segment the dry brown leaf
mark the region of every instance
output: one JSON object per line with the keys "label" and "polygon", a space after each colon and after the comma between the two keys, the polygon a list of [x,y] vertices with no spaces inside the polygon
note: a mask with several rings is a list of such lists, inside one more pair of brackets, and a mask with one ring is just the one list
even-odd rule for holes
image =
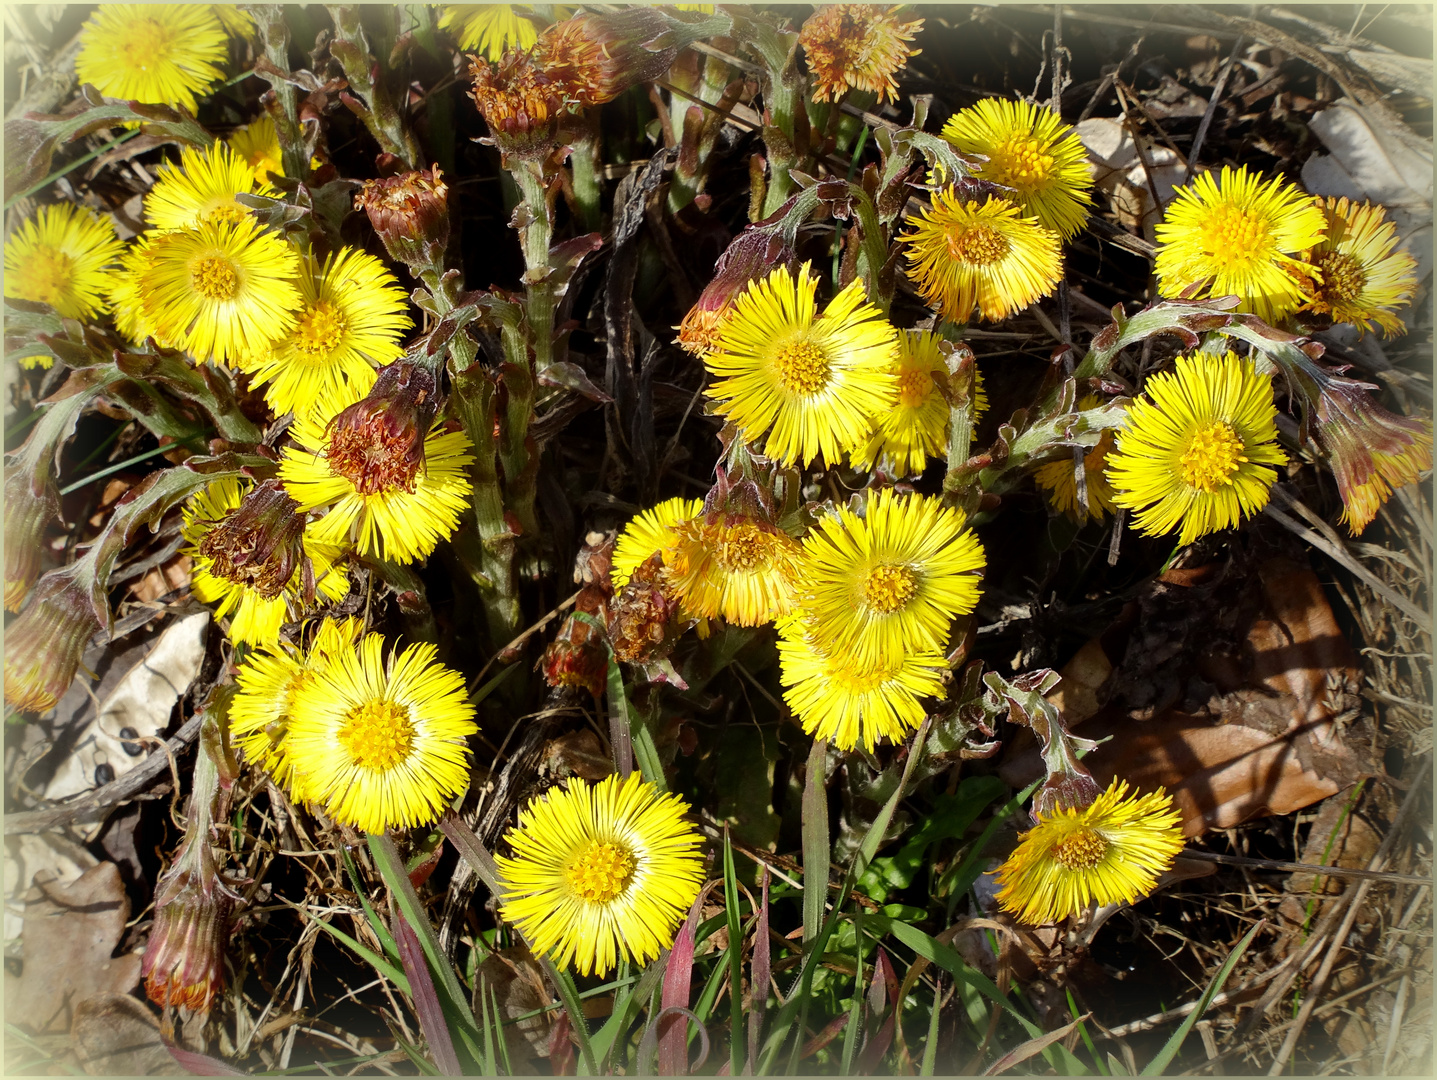
{"label": "dry brown leaf", "polygon": [[81,1066],[91,1076],[119,1076],[184,1075],[185,1071],[165,1047],[155,1016],[147,1006],[132,996],[116,993],[103,993],[86,998],[75,1006],[71,1035],[72,1045]]}

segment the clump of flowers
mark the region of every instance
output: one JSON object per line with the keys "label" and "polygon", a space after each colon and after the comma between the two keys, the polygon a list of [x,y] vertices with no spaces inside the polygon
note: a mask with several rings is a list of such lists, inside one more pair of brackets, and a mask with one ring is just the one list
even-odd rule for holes
{"label": "clump of flowers", "polygon": [[866,4],[836,4],[820,9],[804,23],[799,36],[814,81],[813,96],[816,101],[840,101],[851,88],[873,92],[883,101],[897,99],[897,85],[894,77],[919,50],[907,46],[922,28],[923,19],[901,21],[895,13],[897,8]]}

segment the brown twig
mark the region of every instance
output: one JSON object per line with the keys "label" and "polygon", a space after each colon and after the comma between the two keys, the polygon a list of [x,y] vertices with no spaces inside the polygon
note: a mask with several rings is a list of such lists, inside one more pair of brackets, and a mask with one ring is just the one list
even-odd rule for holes
{"label": "brown twig", "polygon": [[1184,185],[1191,179],[1208,130],[1230,75],[1236,64],[1239,52],[1245,43],[1244,35],[1239,34],[1232,50],[1219,73],[1198,129],[1195,135],[1187,161],[1184,177]]}

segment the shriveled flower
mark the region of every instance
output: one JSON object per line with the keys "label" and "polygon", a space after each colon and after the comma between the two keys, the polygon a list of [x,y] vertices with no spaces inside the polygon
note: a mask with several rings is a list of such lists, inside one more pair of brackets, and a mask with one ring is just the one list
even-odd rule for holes
{"label": "shriveled flower", "polygon": [[788,614],[793,606],[801,556],[801,545],[764,517],[718,511],[678,523],[673,527],[676,538],[669,560],[669,582],[688,613],[701,619],[718,616],[741,626],[757,626]]}
{"label": "shriveled flower", "polygon": [[82,28],[80,49],[75,61],[76,74],[81,83],[91,83],[106,97],[182,107],[193,114],[199,96],[224,74],[220,66],[227,56],[225,32],[209,5],[100,4]]}
{"label": "shriveled flower", "polygon": [[[491,61],[498,61],[507,49],[529,50],[539,37],[532,4],[478,4],[474,5],[445,5],[439,17],[438,28],[451,30],[461,50],[468,52],[479,52]],[[554,18],[567,18],[573,9],[566,6],[553,6]]]}
{"label": "shriveled flower", "polygon": [[676,526],[697,516],[703,508],[703,499],[672,498],[638,514],[618,533],[613,550],[611,577],[613,587],[616,592],[626,584],[634,571],[652,555],[672,548],[677,539]]}
{"label": "shriveled flower", "polygon": [[933,194],[931,208],[923,208],[920,219],[908,218],[913,231],[900,236],[909,246],[906,273],[926,302],[953,323],[968,323],[976,310],[986,320],[997,321],[1025,308],[1053,291],[1063,271],[1059,236],[1007,200],[990,196],[983,203],[960,196],[952,187]]}
{"label": "shriveled flower", "polygon": [[[18,225],[4,245],[4,296],[47,304],[63,317],[86,320],[106,310],[105,297],[118,276],[113,267],[124,251],[111,219],[67,202],[41,207],[35,217]],[[21,358],[25,366],[51,366],[52,357],[38,355]]]}
{"label": "shriveled flower", "polygon": [[1265,182],[1245,166],[1236,170],[1224,165],[1216,181],[1211,172],[1200,175],[1188,185],[1178,188],[1155,232],[1159,245],[1155,262],[1160,294],[1167,297],[1238,295],[1243,308],[1270,323],[1290,313],[1309,298],[1300,282],[1313,276],[1314,268],[1299,257],[1323,241],[1328,226],[1322,208],[1295,186],[1278,177]]}
{"label": "shriveled flower", "polygon": [[303,801],[320,805],[329,817],[365,832],[380,833],[390,828],[426,825],[436,820],[451,800],[466,789],[470,780],[466,738],[478,731],[462,674],[438,663],[433,644],[415,644],[384,658],[382,634],[370,633],[354,649],[340,650],[293,698],[285,744],[296,773],[298,792]]}
{"label": "shriveled flower", "polygon": [[821,649],[861,669],[889,665],[910,652],[945,649],[951,619],[974,610],[980,593],[978,573],[986,565],[983,550],[961,512],[943,506],[939,499],[922,495],[899,496],[889,487],[870,494],[864,518],[843,506],[820,519],[803,542],[801,607],[809,615],[811,631]]}
{"label": "shriveled flower", "polygon": [[39,581],[27,606],[4,630],[4,698],[10,711],[42,713],[54,707],[71,685],[86,645],[101,626],[91,601],[90,589],[94,582],[81,579],[85,572],[84,564],[73,564],[46,574]]}
{"label": "shriveled flower", "polygon": [[353,650],[363,630],[363,621],[355,617],[338,620],[322,620],[309,648],[303,649],[281,642],[267,644],[248,654],[236,674],[237,691],[229,707],[230,735],[245,760],[264,769],[294,798],[297,790],[294,763],[284,739],[295,699],[336,656]]}
{"label": "shriveled flower", "polygon": [[1114,505],[1137,512],[1132,524],[1147,536],[1180,530],[1179,544],[1188,544],[1202,535],[1236,525],[1265,506],[1277,470],[1287,459],[1276,443],[1276,409],[1270,377],[1255,372],[1252,362],[1230,353],[1223,356],[1201,353],[1178,358],[1176,369],[1147,379],[1144,398],[1135,401],[1108,457],[1107,476],[1115,490]]}
{"label": "shriveled flower", "polygon": [[510,49],[496,65],[474,59],[469,73],[473,82],[471,93],[495,143],[503,153],[525,158],[544,158],[554,149],[560,120],[570,112],[566,85],[538,68],[530,52]]}
{"label": "shriveled flower", "polygon": [[[1051,506],[1058,512],[1066,515],[1081,524],[1088,518],[1098,523],[1115,511],[1114,492],[1105,472],[1108,455],[1114,446],[1115,438],[1113,429],[1105,429],[1095,446],[1084,454],[1083,463],[1087,510],[1085,515],[1078,497],[1076,468],[1073,454],[1068,450],[1038,467],[1034,473],[1035,482],[1044,492]],[[1098,407],[1103,401],[1096,395],[1083,395],[1076,406],[1080,412]]]}
{"label": "shriveled flower", "polygon": [[149,999],[159,1006],[206,1012],[223,984],[225,946],[230,937],[230,923],[235,897],[218,878],[208,836],[188,837],[187,850],[178,857],[174,866],[162,877],[156,890],[154,923],[142,961],[141,973]]}
{"label": "shriveled flower", "polygon": [[436,164],[431,169],[407,172],[394,176],[365,181],[354,201],[354,208],[365,210],[372,226],[381,239],[390,257],[418,270],[442,267],[450,235],[447,198],[448,189]]}
{"label": "shriveled flower", "polygon": [[291,329],[301,298],[294,281],[300,267],[296,249],[278,235],[263,230],[255,218],[247,216],[235,222],[208,222],[192,230],[173,231],[152,239],[143,258],[144,273],[138,284],[143,316],[162,345],[186,350],[198,361],[234,362],[247,353],[262,349]]}
{"label": "shriveled flower", "polygon": [[612,101],[631,86],[663,77],[686,42],[676,39],[676,27],[655,8],[639,5],[603,12],[586,11],[549,27],[538,37],[533,59],[545,76],[561,87],[567,102],[586,108]]}
{"label": "shriveled flower", "polygon": [[1364,330],[1380,327],[1386,337],[1404,333],[1406,327],[1391,309],[1409,302],[1417,284],[1416,261],[1409,252],[1397,248],[1396,228],[1381,206],[1328,197],[1321,205],[1327,221],[1326,235],[1319,245],[1305,252],[1302,260],[1315,267],[1321,279],[1310,284],[1311,298],[1301,309],[1330,316],[1334,323],[1350,323]]}
{"label": "shriveled flower", "polygon": [[405,361],[396,361],[382,371],[366,397],[363,385],[353,382],[298,420],[290,430],[295,442],[284,450],[279,477],[306,512],[328,506],[328,512],[309,527],[317,540],[338,545],[353,544],[361,553],[404,564],[426,557],[458,527],[460,515],[470,502],[471,442],[463,432],[431,427],[437,408],[433,376]]}
{"label": "shriveled flower", "polygon": [[622,781],[614,774],[595,784],[573,776],[563,788],[552,788],[520,809],[517,824],[504,838],[513,856],[495,855],[501,884],[501,913],[523,933],[534,952],[582,975],[607,975],[624,957],[641,966],[672,944],[678,927],[697,896],[704,877],[701,833],[684,819],[690,808],[681,798],[660,791],[635,771]]}
{"label": "shriveled flower", "polygon": [[721,330],[732,314],[734,302],[750,284],[781,265],[793,272],[796,257],[793,248],[785,242],[781,230],[752,225],[734,238],[715,264],[713,277],[678,327],[677,345],[701,360],[719,345]]}
{"label": "shriveled flower", "polygon": [[[933,376],[947,370],[939,336],[928,330],[911,330],[898,333],[899,350],[892,367],[898,383],[898,404],[880,415],[870,436],[852,456],[853,467],[868,471],[880,465],[896,477],[918,474],[924,470],[929,456],[940,456],[946,452],[949,406]],[[982,410],[978,403],[986,404],[976,372],[974,420]]]}
{"label": "shriveled flower", "polygon": [[610,644],[615,658],[625,662],[642,665],[655,663],[664,659],[671,653],[678,636],[690,623],[667,580],[661,553],[655,552],[637,568],[613,598],[610,608],[608,631]]}
{"label": "shriveled flower", "polygon": [[265,399],[278,415],[291,410],[298,416],[312,410],[322,400],[338,392],[345,382],[357,382],[367,388],[372,381],[374,368],[404,355],[399,338],[413,323],[405,312],[407,297],[394,275],[380,260],[356,248],[343,248],[329,255],[321,265],[310,255],[304,257],[297,283],[303,300],[291,331],[271,344],[266,352],[245,355],[237,365],[251,376],[251,385],[265,387]]}
{"label": "shriveled flower", "polygon": [[897,8],[866,4],[835,4],[821,9],[805,21],[799,35],[814,80],[813,95],[815,101],[840,101],[851,88],[876,93],[880,101],[897,100],[897,85],[894,77],[919,50],[907,46],[922,28],[923,20],[900,21],[896,14]]}
{"label": "shriveled flower", "polygon": [[1001,887],[996,897],[1001,907],[1032,925],[1056,922],[1084,910],[1091,903],[1135,902],[1153,891],[1159,876],[1170,867],[1184,844],[1180,813],[1173,807],[1171,798],[1162,790],[1140,796],[1128,794],[1128,784],[1115,778],[1107,790],[1084,809],[1059,809],[1050,815],[1040,816],[1035,827],[1020,835],[1018,847],[995,874]]}
{"label": "shriveled flower", "polygon": [[185,510],[183,530],[194,565],[191,588],[196,599],[216,605],[217,618],[231,617],[230,634],[233,641],[260,645],[277,643],[283,624],[296,619],[319,601],[332,603],[346,596],[349,578],[337,564],[342,548],[317,542],[294,501],[275,480],[256,486],[234,477],[224,477],[191,498]]}
{"label": "shriveled flower", "polygon": [[954,114],[942,129],[942,136],[961,153],[982,155],[988,159],[978,164],[973,176],[1014,189],[1013,200],[1045,227],[1057,232],[1065,242],[1079,232],[1087,221],[1093,179],[1089,171],[1087,153],[1074,128],[1064,123],[1053,110],[1022,100],[987,98]]}
{"label": "shriveled flower", "polygon": [[224,143],[216,143],[206,148],[183,147],[178,164],[168,163],[161,165],[156,182],[145,199],[145,216],[155,228],[166,231],[195,228],[204,223],[233,224],[248,216],[248,208],[235,200],[237,195],[272,191],[267,182],[257,179],[255,169],[232,147]]}
{"label": "shriveled flower", "polygon": [[935,650],[914,649],[867,666],[856,664],[847,653],[823,650],[815,641],[801,616],[781,623],[778,646],[785,699],[808,734],[827,739],[841,750],[871,750],[883,739],[899,742],[922,724],[925,714],[920,698],[941,694],[947,665],[942,654]]}
{"label": "shriveled flower", "polygon": [[897,332],[867,299],[862,284],[856,280],[836,296],[820,316],[815,298],[818,277],[809,266],[796,278],[783,266],[740,295],[719,335],[717,346],[703,361],[717,380],[707,388],[720,414],[732,420],[750,443],[766,437],[765,453],[779,463],[808,465],[819,457],[834,465],[867,437],[871,424],[897,401],[897,381],[890,366],[897,350]]}

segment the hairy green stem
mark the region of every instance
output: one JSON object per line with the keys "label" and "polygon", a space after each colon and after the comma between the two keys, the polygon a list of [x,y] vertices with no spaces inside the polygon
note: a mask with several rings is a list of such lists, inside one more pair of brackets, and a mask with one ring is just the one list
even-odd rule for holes
{"label": "hairy green stem", "polygon": [[402,160],[408,169],[421,166],[419,149],[401,111],[397,108],[381,78],[375,78],[381,69],[372,61],[367,37],[360,20],[360,9],[354,5],[326,5],[335,26],[335,35],[330,44],[330,51],[340,62],[351,90],[366,99],[357,111],[382,150]]}
{"label": "hairy green stem", "polygon": [[[279,106],[279,113],[274,118],[281,147],[283,169],[287,176],[303,179],[308,173],[308,159],[298,117],[298,88],[289,81],[261,71],[260,75],[270,83]],[[266,58],[270,65],[284,73],[289,73],[290,32],[285,19],[285,6],[276,4],[247,5],[259,30]]]}

